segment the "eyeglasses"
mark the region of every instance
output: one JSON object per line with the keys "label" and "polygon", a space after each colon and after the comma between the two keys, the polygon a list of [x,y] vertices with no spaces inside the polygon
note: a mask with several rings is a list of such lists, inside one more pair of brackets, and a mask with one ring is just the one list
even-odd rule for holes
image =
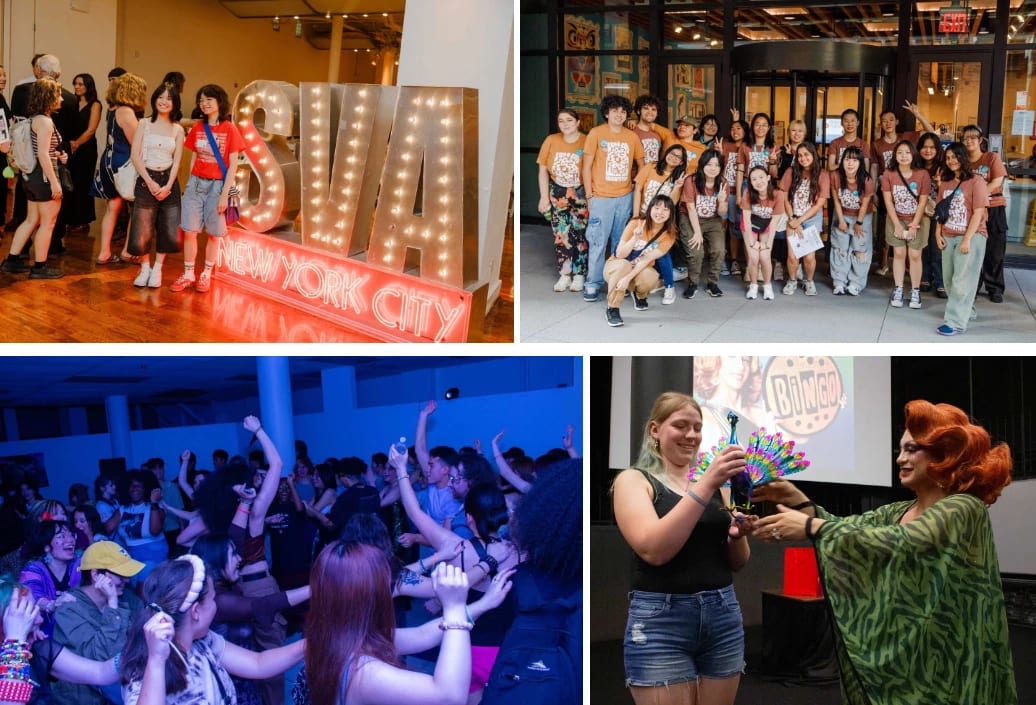
{"label": "eyeglasses", "polygon": [[454,484],[458,482],[467,480],[463,476],[457,475],[449,475],[448,478],[449,484]]}
{"label": "eyeglasses", "polygon": [[978,135],[970,134],[972,135],[966,135],[962,137],[962,141],[973,141],[980,140],[982,136]]}

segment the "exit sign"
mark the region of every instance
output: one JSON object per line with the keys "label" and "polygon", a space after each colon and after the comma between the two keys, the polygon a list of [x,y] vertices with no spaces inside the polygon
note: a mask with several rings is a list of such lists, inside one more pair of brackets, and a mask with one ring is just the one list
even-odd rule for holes
{"label": "exit sign", "polygon": [[969,29],[969,10],[958,7],[942,8],[940,14],[939,33],[968,33]]}

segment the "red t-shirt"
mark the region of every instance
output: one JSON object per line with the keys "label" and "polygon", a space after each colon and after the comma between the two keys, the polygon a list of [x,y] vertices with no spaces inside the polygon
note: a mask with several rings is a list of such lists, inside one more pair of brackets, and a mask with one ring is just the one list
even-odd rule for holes
{"label": "red t-shirt", "polygon": [[[185,141],[185,147],[195,152],[196,156],[191,174],[200,178],[222,180],[223,173],[213,154],[204,126],[204,122],[199,121],[193,125]],[[230,169],[235,165],[230,165],[229,158],[231,153],[244,151],[245,145],[239,131],[232,121],[227,120],[211,128],[225,165]]]}

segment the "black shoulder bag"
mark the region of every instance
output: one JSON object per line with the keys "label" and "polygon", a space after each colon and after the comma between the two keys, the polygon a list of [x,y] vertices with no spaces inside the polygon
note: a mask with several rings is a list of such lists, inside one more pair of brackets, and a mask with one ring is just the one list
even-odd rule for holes
{"label": "black shoulder bag", "polygon": [[958,180],[958,184],[949,197],[941,200],[936,204],[933,215],[934,219],[940,224],[944,225],[949,219],[951,203],[955,194],[959,191],[961,184],[960,180]]}

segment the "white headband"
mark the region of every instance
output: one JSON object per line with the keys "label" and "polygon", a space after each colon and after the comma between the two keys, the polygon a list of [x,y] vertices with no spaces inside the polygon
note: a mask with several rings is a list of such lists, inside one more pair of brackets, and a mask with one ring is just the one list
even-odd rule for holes
{"label": "white headband", "polygon": [[192,554],[186,554],[175,559],[187,561],[192,565],[193,571],[193,577],[191,585],[179,609],[179,613],[184,613],[196,602],[200,595],[205,583],[205,567],[201,558]]}

